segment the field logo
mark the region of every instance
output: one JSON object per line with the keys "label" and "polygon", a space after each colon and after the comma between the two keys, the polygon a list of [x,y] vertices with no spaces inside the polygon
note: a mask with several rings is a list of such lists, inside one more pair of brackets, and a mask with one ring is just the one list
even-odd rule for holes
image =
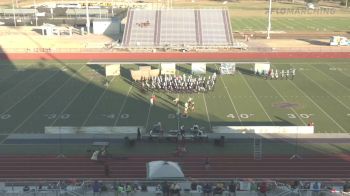
{"label": "field logo", "polygon": [[[317,8],[313,9],[305,8],[272,8],[271,10],[271,14],[282,15],[334,15],[336,11],[334,8]],[[264,14],[268,14],[270,10],[266,9]]]}

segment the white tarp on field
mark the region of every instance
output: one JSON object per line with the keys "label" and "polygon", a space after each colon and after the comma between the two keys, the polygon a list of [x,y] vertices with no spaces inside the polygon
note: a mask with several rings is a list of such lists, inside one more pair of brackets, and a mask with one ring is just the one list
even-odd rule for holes
{"label": "white tarp on field", "polygon": [[169,75],[175,75],[176,71],[176,64],[174,63],[161,63],[161,74],[164,75],[164,74]]}
{"label": "white tarp on field", "polygon": [[254,69],[254,73],[258,72],[261,73],[263,72],[266,73],[270,70],[270,63],[255,63]]}
{"label": "white tarp on field", "polygon": [[206,63],[192,63],[192,74],[205,74],[206,72]]}
{"label": "white tarp on field", "polygon": [[178,163],[169,161],[151,161],[153,162],[149,162],[146,164],[147,170],[147,178],[150,179],[183,179],[184,177],[184,175]]}
{"label": "white tarp on field", "polygon": [[106,65],[105,68],[105,75],[108,76],[115,76],[120,75],[120,64],[114,64],[110,65]]}

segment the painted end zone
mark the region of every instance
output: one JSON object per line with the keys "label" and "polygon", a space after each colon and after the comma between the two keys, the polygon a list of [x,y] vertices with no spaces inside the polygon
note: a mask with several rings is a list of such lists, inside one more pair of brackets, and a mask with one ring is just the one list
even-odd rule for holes
{"label": "painted end zone", "polygon": [[237,59],[314,59],[320,58],[324,59],[339,58],[350,58],[350,52],[270,52],[264,53],[248,52],[243,53],[0,53],[0,60],[86,60],[90,61],[95,60],[108,60],[129,61],[133,61],[135,62],[144,60],[157,61],[172,61],[176,60],[191,61],[217,61]]}
{"label": "painted end zone", "polygon": [[314,126],[215,126],[217,127],[213,127],[213,132],[216,133],[243,133],[241,134],[247,133],[251,133],[264,134],[268,133],[268,134],[272,133],[281,134],[313,134],[314,132]]}

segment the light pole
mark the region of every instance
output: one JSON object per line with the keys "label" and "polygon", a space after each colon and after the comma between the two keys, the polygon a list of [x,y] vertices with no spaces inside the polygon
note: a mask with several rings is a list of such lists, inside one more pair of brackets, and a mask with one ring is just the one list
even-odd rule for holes
{"label": "light pole", "polygon": [[88,6],[89,8],[88,4],[88,0],[85,0],[86,4],[86,22],[87,34],[91,33],[90,32],[90,24],[89,13]]}
{"label": "light pole", "polygon": [[34,4],[35,14],[35,25],[38,26],[38,22],[37,11],[36,0],[34,0]]}
{"label": "light pole", "polygon": [[302,159],[302,158],[299,154],[299,149],[298,140],[299,128],[297,128],[297,131],[295,141],[295,151],[294,155],[291,156],[290,159]]}
{"label": "light pole", "polygon": [[12,0],[12,5],[13,15],[14,25],[16,28],[16,17],[15,14],[16,16],[15,11],[14,0]]}
{"label": "light pole", "polygon": [[268,22],[267,35],[267,39],[270,39],[271,23],[271,18],[272,4],[272,0],[269,0],[269,5],[268,18]]}

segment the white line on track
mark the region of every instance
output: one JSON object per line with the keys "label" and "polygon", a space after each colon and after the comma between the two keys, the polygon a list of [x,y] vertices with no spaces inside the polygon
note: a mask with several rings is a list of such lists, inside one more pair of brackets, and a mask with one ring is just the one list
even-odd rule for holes
{"label": "white line on track", "polygon": [[262,109],[266,115],[269,119],[273,126],[274,125],[275,127],[275,124],[272,120],[271,118],[266,111],[261,102],[257,97],[255,93],[252,89],[250,85],[242,75],[241,73],[237,74],[240,75],[240,76],[248,87],[255,98]]}
{"label": "white line on track", "polygon": [[222,82],[227,93],[232,106],[233,106],[235,113],[241,125],[243,125],[241,120],[240,115],[239,115],[234,103],[231,96],[225,83],[222,77],[224,76],[219,76]]}
{"label": "white line on track", "polygon": [[124,99],[122,105],[120,109],[117,117],[113,125],[114,126],[116,126],[120,118],[122,112],[126,104],[128,98],[133,87],[133,85],[131,85],[128,91],[127,95]]}
{"label": "white line on track", "polygon": [[90,77],[89,79],[82,88],[80,88],[79,92],[76,94],[75,95],[61,111],[57,117],[50,125],[51,126],[52,126],[59,120],[59,116],[61,116],[71,105],[80,95],[83,90],[89,85],[93,78],[96,78],[94,77]]}
{"label": "white line on track", "polygon": [[288,81],[297,89],[306,97],[322,112],[333,122],[344,132],[346,132],[346,130],[340,125],[330,116],[329,115],[329,114],[324,111],[318,104],[313,101],[314,100],[309,97],[311,96],[309,96],[301,89],[295,84],[289,80]]}
{"label": "white line on track", "polygon": [[[52,97],[58,93],[69,81],[73,79],[74,75],[76,75],[76,73],[74,73],[68,80],[64,80],[66,81],[58,88],[38,106],[35,109],[35,110],[30,113],[13,131],[11,131],[10,134],[13,133],[14,133],[22,126],[38,111],[49,101],[50,101]],[[78,69],[80,70],[76,71],[79,72],[84,66],[84,65]]]}
{"label": "white line on track", "polygon": [[209,130],[211,130],[211,128],[212,128],[210,119],[207,106],[206,101],[204,94],[203,92],[202,94],[205,106],[207,117],[209,125]]}
{"label": "white line on track", "polygon": [[313,80],[311,77],[307,76],[307,74],[302,73],[303,75],[319,87],[329,95],[339,102],[339,103],[349,110],[350,110],[350,107],[345,104],[341,101],[335,96],[326,89]]}
{"label": "white line on track", "polygon": [[30,90],[30,91],[14,104],[5,111],[6,112],[1,113],[1,115],[5,114],[7,113],[21,102],[31,94],[42,85],[51,79],[57,74],[60,72],[58,71],[56,72],[55,73],[51,75],[47,78],[41,82],[36,86]]}
{"label": "white line on track", "polygon": [[81,126],[83,126],[81,127],[85,126],[88,121],[98,105],[109,88],[111,86],[113,86],[111,84],[114,80],[116,77],[117,76],[114,76],[109,83],[111,83],[106,87],[104,88],[103,93],[102,92],[100,96],[90,111],[88,115],[84,121]]}

